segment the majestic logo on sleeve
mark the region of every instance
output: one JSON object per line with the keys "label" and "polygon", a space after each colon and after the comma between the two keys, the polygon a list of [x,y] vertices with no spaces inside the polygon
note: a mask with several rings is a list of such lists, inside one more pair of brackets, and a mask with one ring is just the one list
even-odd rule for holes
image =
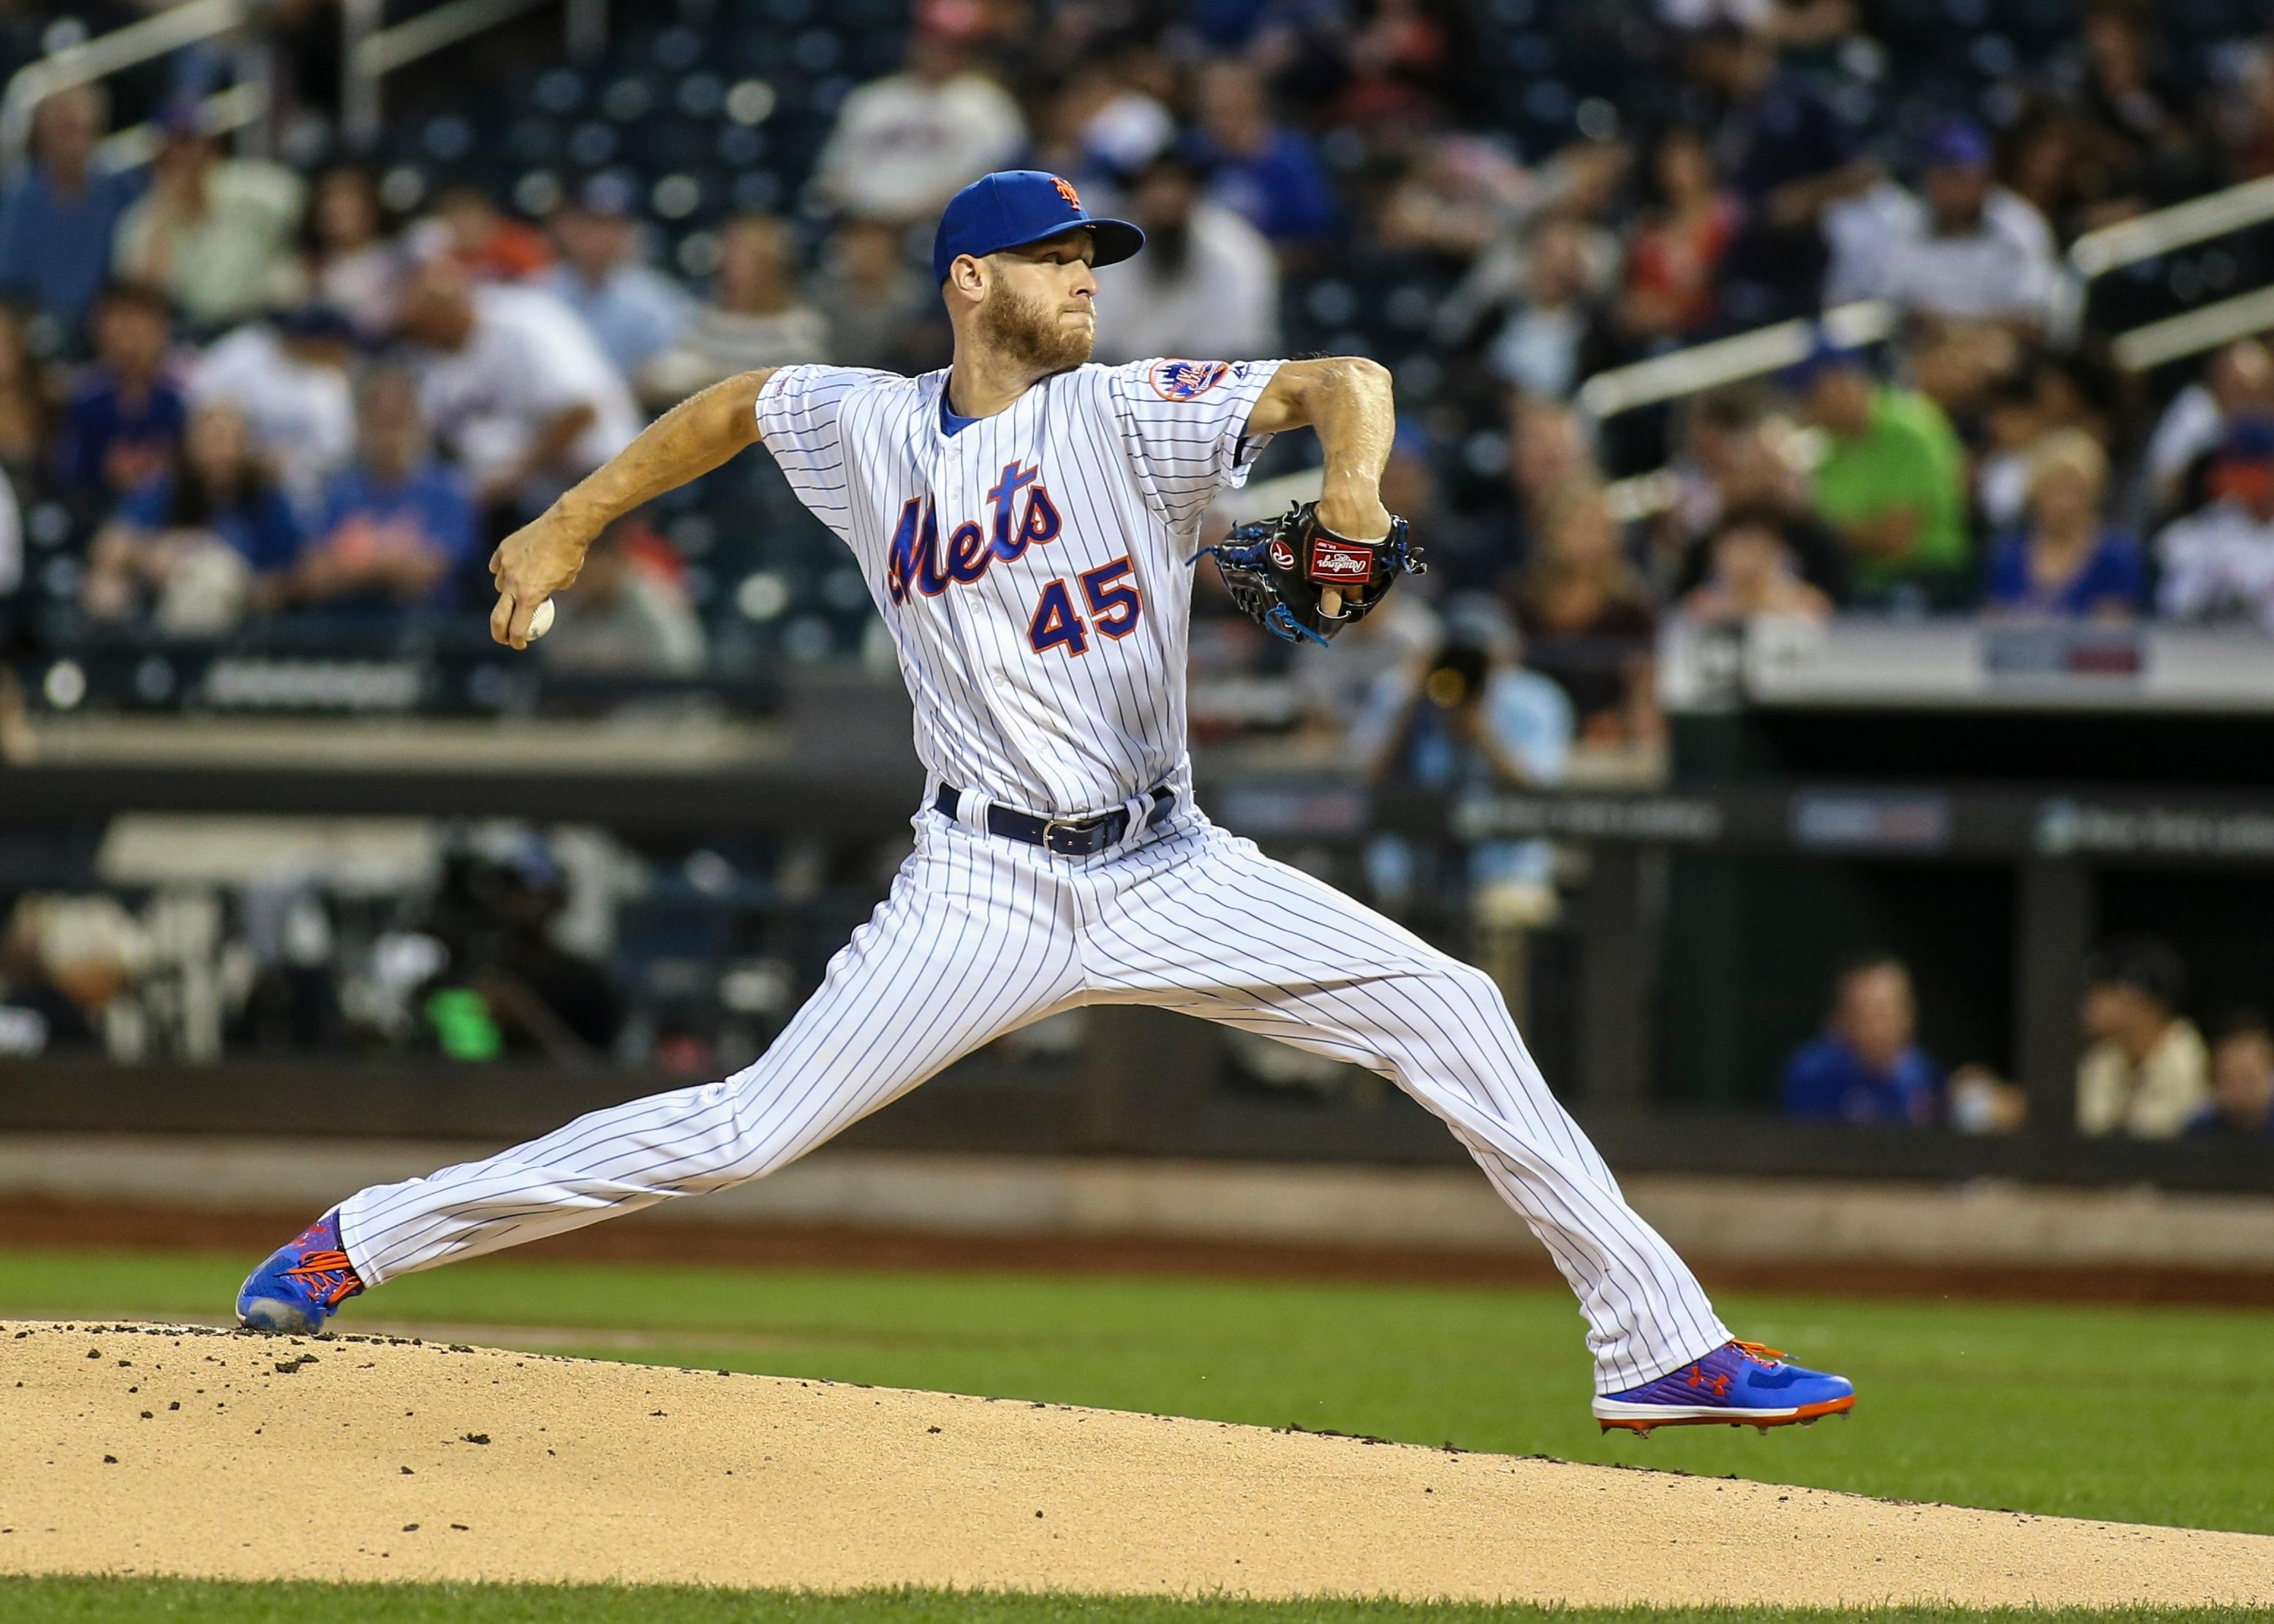
{"label": "majestic logo on sleeve", "polygon": [[1208,392],[1222,381],[1231,369],[1224,362],[1201,362],[1181,359],[1165,359],[1154,364],[1148,380],[1158,395],[1169,401],[1190,401]]}
{"label": "majestic logo on sleeve", "polygon": [[[937,515],[930,499],[909,498],[902,508],[890,543],[886,563],[887,588],[893,603],[905,603],[911,586],[926,597],[937,597],[953,583],[972,583],[981,579],[994,561],[1016,561],[1030,545],[1047,545],[1061,534],[1062,519],[1041,478],[1039,466],[1005,463],[996,485],[985,496],[991,511],[990,527],[969,520],[954,527],[942,549]],[[1022,492],[1025,500],[1015,525],[1011,515]]]}
{"label": "majestic logo on sleeve", "polygon": [[1060,196],[1070,207],[1078,211],[1083,207],[1076,188],[1065,178],[1054,176],[1052,179],[1054,186]]}

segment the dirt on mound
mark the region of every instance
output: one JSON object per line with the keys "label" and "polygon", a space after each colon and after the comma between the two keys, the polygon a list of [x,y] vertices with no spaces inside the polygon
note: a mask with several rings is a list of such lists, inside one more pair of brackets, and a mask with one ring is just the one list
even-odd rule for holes
{"label": "dirt on mound", "polygon": [[0,1324],[0,1572],[152,1573],[237,1578],[681,1582],[836,1590],[880,1584],[1291,1597],[1331,1593],[1605,1604],[1712,1602],[1835,1605],[1932,1599],[1969,1604],[2274,1603],[2274,1538],[1892,1503],[1815,1491],[1035,1403],[601,1363],[381,1337],[270,1339],[180,1326]]}

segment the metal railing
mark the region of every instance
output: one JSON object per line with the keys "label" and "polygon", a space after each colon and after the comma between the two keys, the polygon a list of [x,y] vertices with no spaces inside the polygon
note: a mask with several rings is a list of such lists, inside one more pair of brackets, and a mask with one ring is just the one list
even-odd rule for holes
{"label": "metal railing", "polygon": [[[274,98],[265,79],[253,79],[213,94],[201,103],[201,127],[209,134],[221,135],[255,125],[268,113]],[[102,139],[96,151],[99,166],[111,172],[130,171],[154,160],[163,138],[158,124],[148,121],[115,132]]]}
{"label": "metal railing", "polygon": [[[2080,287],[2111,272],[2274,220],[2274,176],[2252,180],[2087,234],[2072,245],[2067,258]],[[2248,291],[2127,331],[2111,340],[2111,357],[2126,372],[2142,372],[2248,335],[2274,329],[2274,289]]]}
{"label": "metal railing", "polygon": [[[556,0],[457,0],[392,26],[382,26],[385,0],[342,0],[344,41],[343,124],[350,141],[362,145],[376,138],[383,122],[382,79],[393,71]],[[605,45],[608,28],[607,0],[559,0],[564,12],[564,43],[571,58],[595,56]]]}
{"label": "metal railing", "polygon": [[2274,219],[2274,176],[2241,184],[2083,235],[2072,246],[2067,255],[2070,267],[2082,280],[2090,281],[2118,268]]}
{"label": "metal railing", "polygon": [[1819,330],[1834,343],[1853,347],[1880,342],[1892,335],[1899,326],[1900,312],[1885,301],[1867,300],[1835,307],[1817,320],[1796,319],[1600,372],[1588,379],[1578,390],[1578,403],[1597,420],[1776,372],[1807,357]]}
{"label": "metal railing", "polygon": [[[17,71],[0,97],[0,168],[12,169],[26,160],[38,107],[50,97],[247,27],[261,10],[259,0],[184,0],[154,16],[44,56]],[[366,143],[379,133],[382,114],[380,82],[386,75],[553,0],[456,0],[390,27],[383,26],[386,0],[341,0],[344,41],[343,120],[351,138]],[[207,126],[218,132],[259,124],[273,102],[263,76],[249,75],[245,82],[206,102]],[[604,48],[608,30],[607,0],[556,0],[563,8],[565,44],[571,57],[590,58]],[[126,168],[147,161],[156,148],[156,132],[140,125],[109,138],[104,156]]]}
{"label": "metal railing", "polygon": [[2218,348],[2239,338],[2274,331],[2274,288],[2263,288],[2127,331],[2112,341],[2111,356],[2120,369],[2134,372],[2147,372],[2183,357]]}
{"label": "metal railing", "polygon": [[56,94],[90,84],[174,51],[234,32],[251,21],[256,10],[254,0],[187,0],[152,17],[51,53],[25,66],[11,78],[0,103],[0,165],[11,169],[25,160],[38,106]]}
{"label": "metal railing", "polygon": [[[1586,380],[1578,392],[1578,403],[1598,420],[1773,372],[1803,357],[1813,340],[1812,323],[1794,320],[1604,372]],[[2068,250],[2067,261],[2079,297],[2085,283],[2116,270],[2274,219],[2274,176],[2247,182],[2084,235]],[[2274,328],[2274,291],[2248,292],[2121,334],[2112,341],[2114,359],[2127,371],[2144,371],[2249,334]],[[1820,319],[1824,330],[1834,342],[1853,346],[1879,342],[1895,333],[1901,312],[1875,299],[1836,307]]]}

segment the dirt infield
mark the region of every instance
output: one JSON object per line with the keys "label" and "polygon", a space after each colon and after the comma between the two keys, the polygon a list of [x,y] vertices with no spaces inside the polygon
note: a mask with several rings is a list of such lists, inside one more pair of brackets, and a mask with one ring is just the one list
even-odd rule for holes
{"label": "dirt infield", "polygon": [[1932,1598],[1974,1605],[2274,1602],[2274,1538],[1888,1503],[1840,1494],[1034,1403],[582,1361],[380,1337],[273,1341],[191,1327],[0,1323],[0,1570],[262,1577],[676,1582],[827,1589],[897,1583],[1104,1592],[1341,1593],[1605,1603],[1765,1602],[1833,1606]]}

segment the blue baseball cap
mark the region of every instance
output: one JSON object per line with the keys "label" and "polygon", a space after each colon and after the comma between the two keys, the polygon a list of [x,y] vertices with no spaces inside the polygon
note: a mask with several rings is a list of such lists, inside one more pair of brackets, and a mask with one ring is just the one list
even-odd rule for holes
{"label": "blue baseball cap", "polygon": [[1842,345],[1818,326],[1811,332],[1809,351],[1782,369],[1780,380],[1787,389],[1804,393],[1826,372],[1841,369],[1867,372],[1871,371],[1871,357],[1864,347]]}
{"label": "blue baseball cap", "polygon": [[1923,157],[1929,167],[1987,170],[1992,164],[1993,154],[1990,139],[1980,126],[1967,119],[1954,118],[1944,121],[1930,131],[1922,145]]}
{"label": "blue baseball cap", "polygon": [[1060,177],[1040,170],[1007,170],[987,175],[955,193],[944,210],[935,237],[931,259],[936,282],[944,283],[955,259],[967,253],[975,258],[1046,240],[1079,226],[1090,229],[1096,244],[1096,264],[1103,266],[1130,259],[1144,246],[1144,232],[1130,222],[1089,216],[1073,184]]}
{"label": "blue baseball cap", "polygon": [[2263,463],[2274,461],[2274,417],[2260,415],[2248,415],[2236,417],[2229,425],[2219,451],[2220,460],[2231,462]]}
{"label": "blue baseball cap", "polygon": [[202,139],[212,133],[208,127],[203,98],[192,91],[177,91],[165,98],[154,119],[162,135],[169,139]]}

